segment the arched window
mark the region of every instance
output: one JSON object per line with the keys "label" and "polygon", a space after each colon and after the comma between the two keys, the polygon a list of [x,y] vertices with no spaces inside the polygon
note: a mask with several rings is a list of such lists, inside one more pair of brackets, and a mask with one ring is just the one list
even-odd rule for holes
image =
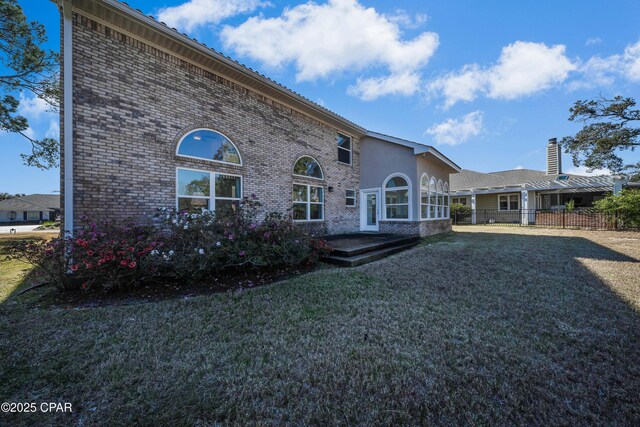
{"label": "arched window", "polygon": [[206,160],[216,162],[240,165],[242,164],[241,158],[239,152],[236,147],[227,137],[220,133],[209,129],[198,129],[191,131],[182,138],[178,144],[177,149],[177,155],[181,156]]}
{"label": "arched window", "polygon": [[437,194],[438,192],[437,199],[437,217],[439,218],[443,218],[444,210],[444,204],[443,187],[442,182],[440,179],[437,184]]}
{"label": "arched window", "polygon": [[449,218],[450,216],[450,206],[449,189],[448,182],[444,182],[444,218]]}
{"label": "arched window", "polygon": [[428,174],[424,173],[421,178],[420,185],[420,213],[421,219],[429,219],[429,179]]}
{"label": "arched window", "polygon": [[404,220],[409,219],[410,194],[409,179],[401,175],[393,175],[385,180],[384,187],[385,196],[384,198],[386,219]]}
{"label": "arched window", "polygon": [[434,177],[432,177],[429,182],[429,218],[434,219],[437,217],[436,213],[437,203],[437,186],[436,181]]}
{"label": "arched window", "polygon": [[322,169],[318,162],[313,158],[309,156],[302,156],[295,162],[293,172],[294,175],[313,178],[318,179],[322,179],[324,178]]}

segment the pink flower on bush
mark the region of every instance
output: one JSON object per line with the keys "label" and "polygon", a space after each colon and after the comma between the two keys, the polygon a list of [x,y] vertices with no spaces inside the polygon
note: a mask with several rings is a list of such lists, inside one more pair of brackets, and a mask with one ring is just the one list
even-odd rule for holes
{"label": "pink flower on bush", "polygon": [[135,263],[137,262],[134,261],[130,262],[128,266],[129,266],[130,270],[131,269],[135,268],[137,264]]}
{"label": "pink flower on bush", "polygon": [[129,263],[125,260],[122,260],[120,263],[121,266],[127,266],[128,264]]}
{"label": "pink flower on bush", "polygon": [[71,265],[70,269],[73,271],[77,271],[79,267],[77,264],[72,264],[74,265]]}
{"label": "pink flower on bush", "polygon": [[229,234],[228,239],[230,240],[234,240],[235,236],[233,234]]}
{"label": "pink flower on bush", "polygon": [[244,257],[246,254],[246,252],[244,251],[240,251],[239,254],[239,256]]}
{"label": "pink flower on bush", "polygon": [[92,250],[88,250],[87,253],[88,256],[92,256],[94,255],[94,251]]}

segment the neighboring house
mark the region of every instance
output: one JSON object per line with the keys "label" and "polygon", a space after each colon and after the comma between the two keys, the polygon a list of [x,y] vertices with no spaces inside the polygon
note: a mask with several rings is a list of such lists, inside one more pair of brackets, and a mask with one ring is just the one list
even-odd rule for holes
{"label": "neighboring house", "polygon": [[134,218],[142,222],[152,217],[158,208],[169,207],[195,211],[239,203],[240,198],[255,195],[269,210],[292,214],[294,220],[316,234],[333,234],[363,231],[393,232],[424,235],[450,229],[448,191],[448,176],[460,168],[432,147],[371,132],[117,0],[56,0],[62,14],[62,43],[61,162],[64,229],[74,230],[80,217],[98,211],[103,218]]}
{"label": "neighboring house", "polygon": [[551,138],[547,146],[547,171],[519,169],[488,173],[482,173],[464,169],[459,173],[451,175],[451,202],[471,206],[473,214],[470,220],[475,223],[507,221],[506,222],[520,221],[519,213],[525,212],[522,217],[522,221],[533,221],[535,210],[563,210],[569,201],[573,200],[576,209],[592,207],[595,201],[605,198],[606,194],[619,191],[626,182],[626,176],[596,176],[592,177],[562,173],[561,150],[556,138]]}
{"label": "neighboring house", "polygon": [[37,223],[46,220],[53,220],[60,212],[60,196],[48,194],[35,194],[8,199],[0,201],[0,223],[27,223],[25,222]]}

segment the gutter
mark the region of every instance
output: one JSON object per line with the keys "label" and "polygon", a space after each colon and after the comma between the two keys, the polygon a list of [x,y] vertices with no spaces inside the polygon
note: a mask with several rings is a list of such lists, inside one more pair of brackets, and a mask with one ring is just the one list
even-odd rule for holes
{"label": "gutter", "polygon": [[73,154],[74,150],[73,137],[73,48],[72,39],[73,35],[72,20],[72,0],[64,0],[58,3],[62,9],[63,19],[63,118],[64,139],[63,141],[64,147],[64,198],[63,202],[64,210],[64,232],[66,236],[73,237],[74,231],[74,209]]}

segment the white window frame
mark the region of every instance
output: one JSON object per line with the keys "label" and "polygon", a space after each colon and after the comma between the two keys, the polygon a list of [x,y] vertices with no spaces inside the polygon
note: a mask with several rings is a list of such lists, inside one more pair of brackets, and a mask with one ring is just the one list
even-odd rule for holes
{"label": "white window frame", "polygon": [[[242,175],[223,172],[212,171],[181,167],[176,167],[175,182],[175,189],[176,199],[175,203],[176,209],[179,209],[179,198],[190,198],[209,199],[209,211],[215,211],[216,199],[221,200],[241,201],[243,196],[244,186]],[[194,196],[180,195],[178,182],[180,170],[193,171],[193,172],[208,173],[210,178],[210,187],[209,196]],[[215,192],[215,179],[217,175],[223,175],[236,177],[240,177],[240,198],[216,197]]]}
{"label": "white window frame", "polygon": [[299,160],[305,157],[306,157],[310,158],[316,162],[319,168],[321,174],[320,178],[307,175],[303,175],[297,174],[292,172],[292,176],[299,177],[307,179],[311,179],[321,181],[325,180],[324,179],[324,171],[320,163],[315,157],[308,155],[300,155],[295,161],[293,170],[295,170],[295,166]]}
{"label": "white window frame", "polygon": [[[437,219],[437,183],[434,176],[432,176],[429,181],[429,219]],[[433,202],[431,201],[433,197]],[[432,212],[433,209],[433,214]]]}
{"label": "white window frame", "polygon": [[445,180],[443,189],[444,193],[444,217],[445,219],[450,218],[450,199],[448,181],[447,183]]}
{"label": "white window frame", "polygon": [[436,219],[440,219],[444,218],[444,193],[443,189],[442,180],[438,180],[436,188],[437,189],[436,194],[437,194],[436,201]]}
{"label": "white window frame", "polygon": [[[400,173],[393,173],[386,178],[383,183],[382,188],[382,217],[384,221],[405,222],[412,221],[412,184],[410,178],[406,174]],[[407,183],[407,187],[396,187],[393,189],[389,189],[389,191],[392,191],[400,189],[401,190],[408,189],[408,218],[387,218],[387,206],[386,199],[387,185],[388,181],[395,177],[400,177],[404,179]],[[404,205],[404,203],[400,204],[391,204],[395,206],[400,205]]]}
{"label": "white window frame", "polygon": [[[430,179],[427,173],[423,173],[420,179],[420,187],[419,200],[420,216],[421,220],[430,220],[430,199],[429,181]],[[426,192],[427,198],[427,203],[422,203],[422,195]],[[426,207],[426,216],[422,217],[422,210],[423,206]],[[426,186],[423,185],[423,182],[426,178]]]}
{"label": "white window frame", "polygon": [[[198,128],[190,130],[181,137],[176,147],[176,156],[180,157],[193,159],[210,162],[234,166],[238,167],[243,165],[242,157],[240,151],[237,146],[228,136],[221,132],[211,128]],[[197,131],[211,131],[217,133],[221,135],[229,141],[233,146],[238,154],[238,156],[240,163],[236,163],[209,159],[202,157],[191,156],[179,153],[180,147],[185,138],[191,134]]]}
{"label": "white window frame", "polygon": [[[349,161],[348,163],[340,161],[338,155],[338,163],[346,165],[352,165],[353,163],[353,138],[349,135],[343,134],[345,133],[338,132],[336,138],[336,145],[338,149],[339,150],[343,150],[349,152]],[[349,138],[350,144],[350,149],[346,149],[337,145],[337,142],[340,135],[344,137]]]}
{"label": "white window frame", "polygon": [[[293,186],[297,185],[307,187],[307,201],[294,201],[292,197],[292,208],[294,204],[306,204],[306,219],[293,219],[294,222],[304,223],[305,222],[323,222],[325,219],[325,189],[323,186],[319,185],[308,184],[300,182],[293,182],[291,189],[292,189],[292,194],[293,196]],[[321,211],[322,215],[322,219],[310,219],[311,205],[321,205],[322,207]],[[313,187],[322,189],[322,202],[311,202],[311,188]]]}
{"label": "white window frame", "polygon": [[[345,206],[348,207],[353,207],[353,208],[357,207],[357,191],[354,189],[345,189]],[[347,193],[350,191],[354,192],[353,193],[353,197],[348,196]],[[348,203],[350,199],[353,199],[353,204]]]}
{"label": "white window frame", "polygon": [[[497,197],[497,207],[499,211],[509,211],[520,210],[520,194],[516,193],[515,194],[511,193],[513,194],[498,194]],[[507,197],[507,209],[501,209],[500,206],[500,198],[502,197]],[[518,207],[515,209],[511,209],[511,199],[512,197],[516,198]]]}

